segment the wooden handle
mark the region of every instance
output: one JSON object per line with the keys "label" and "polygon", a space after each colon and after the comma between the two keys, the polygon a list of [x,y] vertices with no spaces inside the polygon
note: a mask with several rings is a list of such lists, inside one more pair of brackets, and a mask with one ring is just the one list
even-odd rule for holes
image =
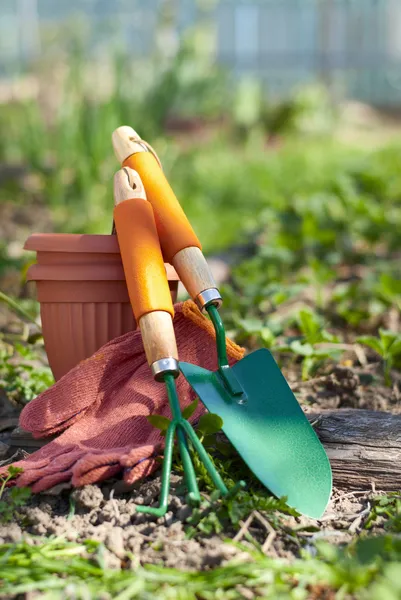
{"label": "wooden handle", "polygon": [[138,198],[146,201],[147,199],[146,192],[139,174],[131,168],[126,167],[126,168],[121,169],[114,175],[114,205],[116,206],[127,199]]}
{"label": "wooden handle", "polygon": [[178,359],[178,354],[172,320],[173,307],[151,205],[146,200],[146,194],[140,176],[130,168],[124,168],[117,172],[114,179],[115,223],[131,304],[141,331],[146,356],[149,365],[166,358]]}
{"label": "wooden handle", "polygon": [[170,263],[177,253],[185,248],[194,247],[201,249],[201,245],[174,193],[156,159],[151,152],[146,151],[145,147],[140,144],[141,137],[131,128],[124,126],[114,131],[112,138],[114,149],[118,160],[125,166],[130,167],[138,172],[143,182],[146,191],[147,197],[153,208],[159,237],[165,259]]}
{"label": "wooden handle", "polygon": [[186,248],[178,252],[172,259],[172,263],[188,293],[194,300],[202,292],[211,288],[217,288],[217,286],[209,266],[201,250],[195,246],[190,248]]}
{"label": "wooden handle", "polygon": [[150,366],[157,361],[169,358],[173,358],[178,361],[178,353],[173,325],[172,319],[170,313],[159,311],[155,311],[142,316],[139,321],[139,326],[141,331],[143,343],[148,363]]}
{"label": "wooden handle", "polygon": [[[141,198],[130,198],[117,203],[114,209],[114,217],[126,281],[129,295],[134,314],[138,322],[143,315],[155,311],[164,311],[173,316],[174,311],[157,233],[152,207],[148,202]],[[115,181],[115,186],[119,191],[120,176]],[[117,192],[117,199],[121,197]]]}

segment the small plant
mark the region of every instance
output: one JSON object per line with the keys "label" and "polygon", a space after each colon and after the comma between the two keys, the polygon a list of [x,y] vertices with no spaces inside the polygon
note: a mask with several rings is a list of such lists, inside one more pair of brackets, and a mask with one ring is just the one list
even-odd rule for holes
{"label": "small plant", "polygon": [[[290,340],[287,344],[276,347],[279,352],[289,352],[295,355],[302,357],[302,379],[306,380],[316,372],[326,359],[338,360],[341,355],[342,351],[334,346],[339,341],[337,337],[328,332],[323,326],[322,322],[318,315],[313,311],[304,309],[300,311],[296,323],[303,336]],[[328,343],[333,345],[333,347],[321,346],[318,345],[324,343]]]}
{"label": "small plant", "polygon": [[378,283],[376,287],[376,291],[379,296],[387,303],[391,306],[395,306],[401,312],[401,280],[393,278],[390,274],[383,273],[380,278]]}
{"label": "small plant", "polygon": [[23,472],[23,469],[12,466],[9,466],[6,474],[1,481],[0,494],[0,522],[5,523],[11,522],[18,514],[16,509],[25,504],[31,495],[31,489],[24,487],[19,488],[14,486],[9,492],[7,500],[3,500],[5,490],[7,483]]}
{"label": "small plant", "polygon": [[270,495],[267,491],[245,490],[233,497],[221,498],[215,490],[207,501],[206,499],[199,508],[195,508],[187,520],[188,527],[186,531],[187,538],[192,538],[199,534],[218,534],[230,528],[236,530],[240,528],[242,521],[254,511],[261,511],[267,518],[272,526],[276,529],[283,527],[282,521],[283,515],[299,516],[296,510],[288,506],[284,497],[279,499]]}
{"label": "small plant", "polygon": [[365,529],[371,529],[379,518],[384,520],[384,527],[385,529],[394,533],[401,533],[401,494],[398,492],[393,492],[386,495],[374,497],[371,501],[372,507],[368,517],[365,523]]}
{"label": "small plant", "polygon": [[382,358],[384,366],[384,374],[386,385],[391,386],[391,370],[395,365],[397,361],[401,356],[401,334],[382,329],[379,329],[379,338],[372,336],[362,336],[356,339],[358,342],[372,348]]}
{"label": "small plant", "polygon": [[[195,430],[199,438],[205,448],[213,447],[218,449],[221,447],[222,452],[227,449],[228,445],[219,443],[216,439],[215,434],[220,431],[223,425],[223,420],[217,414],[209,413],[205,413],[200,418],[195,427]],[[172,420],[162,415],[149,415],[146,420],[159,430],[164,438],[168,428]],[[204,479],[208,479],[208,475],[206,469],[196,453],[192,455],[195,469],[200,475],[200,485]],[[182,410],[182,415],[184,419],[188,419],[193,415],[197,408],[199,401],[197,397],[192,403]],[[174,455],[177,468],[180,472],[182,467],[180,459],[178,448],[174,447]]]}
{"label": "small plant", "polygon": [[25,404],[44,391],[54,383],[54,379],[49,367],[44,365],[38,364],[38,354],[33,350],[34,346],[30,347],[16,342],[13,347],[4,344],[0,344],[0,385],[10,400],[18,404]]}
{"label": "small plant", "polygon": [[[216,433],[221,430],[223,423],[222,419],[218,415],[211,413],[206,413],[201,416],[195,428],[201,441],[203,442],[207,441],[207,437]],[[169,425],[171,421],[169,418],[162,415],[149,415],[147,418],[148,422],[161,431],[161,435],[165,436]],[[183,418],[188,420],[194,413],[198,406],[199,401],[197,397],[192,403],[182,410],[182,414]]]}

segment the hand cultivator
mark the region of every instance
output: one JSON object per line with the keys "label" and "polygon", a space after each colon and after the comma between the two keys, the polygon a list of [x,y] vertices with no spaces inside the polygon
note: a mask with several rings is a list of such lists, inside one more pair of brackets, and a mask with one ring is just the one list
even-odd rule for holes
{"label": "hand cultivator", "polygon": [[119,171],[115,177],[115,200],[114,219],[130,298],[136,320],[139,324],[148,363],[156,380],[165,384],[172,416],[166,435],[162,477],[162,485],[159,507],[138,506],[137,511],[163,516],[167,511],[173,451],[174,437],[177,436],[179,450],[184,469],[185,480],[188,493],[187,499],[189,504],[198,505],[201,499],[187,441],[189,440],[205,466],[213,482],[222,495],[235,494],[245,483],[239,482],[232,490],[228,490],[191,425],[182,415],[174,378],[179,376],[178,354],[172,320],[174,310],[170,294],[152,208],[146,197],[140,178],[132,169],[127,168]]}

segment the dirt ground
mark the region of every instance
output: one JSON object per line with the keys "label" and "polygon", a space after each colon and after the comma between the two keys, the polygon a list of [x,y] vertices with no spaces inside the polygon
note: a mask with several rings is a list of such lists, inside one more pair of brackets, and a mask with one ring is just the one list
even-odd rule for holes
{"label": "dirt ground", "polygon": [[[223,565],[234,557],[249,560],[251,555],[247,552],[255,549],[255,544],[259,545],[268,556],[290,558],[298,555],[300,547],[313,551],[313,542],[317,539],[325,539],[333,543],[347,543],[363,527],[364,519],[369,513],[373,490],[348,493],[335,489],[329,506],[324,516],[318,521],[304,517],[284,517],[280,531],[275,530],[266,518],[255,510],[243,524],[239,531],[229,530],[222,536],[200,534],[189,540],[187,534],[191,512],[180,492],[182,481],[180,476],[172,475],[172,494],[169,498],[169,509],[165,517],[159,518],[137,513],[134,504],[157,505],[160,483],[160,477],[138,484],[128,491],[121,491],[121,481],[112,481],[100,486],[89,485],[71,492],[67,489],[55,489],[50,493],[44,493],[33,496],[19,511],[18,522],[0,526],[0,544],[28,538],[33,543],[40,543],[41,538],[51,536],[62,536],[68,541],[96,540],[103,543],[107,549],[104,556],[105,564],[112,568],[119,568],[129,561],[139,564],[156,564],[190,570],[201,570]],[[231,544],[231,540],[242,542],[241,548]],[[300,530],[296,538],[289,532],[294,529]]]}

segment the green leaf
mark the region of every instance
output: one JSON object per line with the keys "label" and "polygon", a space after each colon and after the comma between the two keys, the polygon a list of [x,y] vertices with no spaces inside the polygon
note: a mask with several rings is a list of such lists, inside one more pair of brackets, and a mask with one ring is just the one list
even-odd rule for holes
{"label": "green leaf", "polygon": [[314,354],[314,350],[312,345],[308,343],[302,343],[298,340],[294,340],[290,345],[290,350],[296,354],[303,356],[311,356]]}
{"label": "green leaf", "polygon": [[361,344],[365,345],[371,348],[375,351],[382,357],[384,353],[384,349],[380,340],[377,338],[373,336],[359,336],[356,341]]}
{"label": "green leaf", "polygon": [[23,473],[23,468],[19,467],[16,467],[12,465],[10,465],[7,470],[10,477],[11,478],[13,478],[17,476],[22,473]]}
{"label": "green leaf", "polygon": [[383,347],[385,351],[390,351],[391,354],[393,354],[391,350],[394,343],[400,339],[397,333],[388,330],[380,329],[379,332],[381,342]]}
{"label": "green leaf", "polygon": [[267,327],[262,327],[259,334],[264,346],[267,348],[271,348],[274,343],[275,339],[275,336],[271,330]]}
{"label": "green leaf", "polygon": [[198,406],[199,400],[197,397],[193,402],[184,409],[182,411],[182,415],[184,419],[188,419],[193,415],[196,410]]}
{"label": "green leaf", "polygon": [[149,423],[155,427],[163,432],[167,430],[170,423],[170,421],[167,417],[160,415],[150,415],[146,417]]}
{"label": "green leaf", "polygon": [[321,325],[319,321],[318,316],[310,311],[305,310],[301,310],[299,314],[299,323],[301,332],[305,335],[306,338],[313,343],[312,339],[317,336],[321,328]]}
{"label": "green leaf", "polygon": [[392,356],[395,357],[401,354],[401,337],[400,335],[398,340],[397,338],[391,345],[389,350]]}
{"label": "green leaf", "polygon": [[219,415],[211,413],[206,414],[202,415],[199,421],[197,429],[205,435],[208,435],[216,433],[221,430],[223,425],[223,421]]}

